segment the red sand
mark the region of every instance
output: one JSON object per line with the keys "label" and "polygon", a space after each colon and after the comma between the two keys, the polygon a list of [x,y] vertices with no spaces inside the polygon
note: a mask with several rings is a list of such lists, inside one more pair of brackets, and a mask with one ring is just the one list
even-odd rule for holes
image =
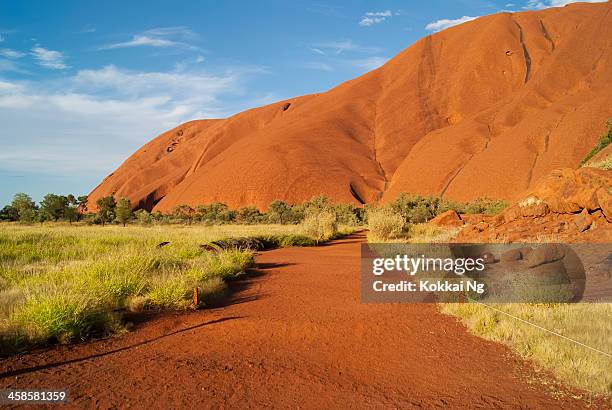
{"label": "red sand", "polygon": [[90,204],[110,193],[129,198],[135,206],[166,211],[179,204],[195,205],[219,200],[233,207],[253,205],[263,209],[275,198],[297,203],[323,193],[337,202],[367,202],[392,200],[401,192],[432,194],[462,200],[483,196],[508,199],[529,188],[533,182],[555,168],[576,166],[597,141],[612,113],[612,3],[586,4],[582,3],[536,11],[490,15],[421,39],[380,68],[324,93],[304,96],[250,110],[222,120],[191,121],[161,135],[136,152],[90,194]]}
{"label": "red sand", "polygon": [[[454,318],[440,314],[435,305],[382,304],[360,304],[359,251],[362,234],[315,248],[288,248],[263,253],[257,259],[261,274],[234,284],[241,287],[226,307],[187,314],[167,315],[137,326],[135,331],[123,337],[45,350],[0,360],[0,388],[69,388],[72,408],[167,408],[171,407],[238,408],[280,407],[285,408],[435,408],[584,408],[588,402],[572,397],[581,393],[562,387],[543,372],[539,373],[504,346],[473,336]],[[594,400],[594,408],[605,408],[609,402]]]}

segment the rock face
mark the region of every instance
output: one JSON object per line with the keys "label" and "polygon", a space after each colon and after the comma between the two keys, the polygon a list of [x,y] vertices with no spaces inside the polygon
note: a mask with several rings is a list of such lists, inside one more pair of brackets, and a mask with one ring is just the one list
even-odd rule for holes
{"label": "rock face", "polygon": [[487,16],[421,39],[381,67],[324,93],[303,96],[240,113],[227,119],[192,121],[160,135],[137,151],[90,193],[90,205],[98,198],[112,193],[129,198],[137,207],[166,211],[178,204],[194,205],[219,201],[235,207],[253,204],[263,210],[274,198],[296,203],[322,193],[336,202],[363,203],[392,200],[401,192],[432,194],[461,201],[481,197],[512,199],[554,168],[575,167],[596,142],[612,112],[612,3],[595,3],[519,13],[504,13]]}
{"label": "rock face", "polygon": [[[612,171],[586,167],[576,170],[567,168],[554,170],[536,183],[534,187],[521,195],[520,199],[496,217],[481,217],[482,221],[477,224],[471,223],[466,226],[455,240],[459,242],[506,242],[525,241],[534,240],[538,241],[545,240],[553,241],[607,243],[612,242],[612,215],[610,211],[610,199],[612,195]],[[524,259],[525,255],[518,256],[514,254],[503,256],[509,259]],[[487,229],[477,229],[483,222],[488,223]]]}

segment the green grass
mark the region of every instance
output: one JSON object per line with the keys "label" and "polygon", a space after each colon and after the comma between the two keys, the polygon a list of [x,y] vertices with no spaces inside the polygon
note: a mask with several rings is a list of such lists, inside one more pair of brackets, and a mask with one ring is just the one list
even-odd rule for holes
{"label": "green grass", "polygon": [[[62,343],[115,333],[120,330],[120,312],[125,309],[135,311],[146,309],[161,310],[180,310],[192,308],[192,288],[199,287],[202,305],[216,302],[228,291],[225,282],[239,277],[254,261],[254,254],[248,250],[227,249],[216,253],[203,251],[199,245],[224,238],[241,237],[260,237],[273,247],[312,245],[316,241],[302,234],[301,227],[290,225],[231,225],[213,226],[191,225],[106,227],[62,224],[51,224],[27,226],[14,223],[2,223],[0,227],[0,351],[53,342]],[[156,245],[166,241],[171,243],[161,248]]]}

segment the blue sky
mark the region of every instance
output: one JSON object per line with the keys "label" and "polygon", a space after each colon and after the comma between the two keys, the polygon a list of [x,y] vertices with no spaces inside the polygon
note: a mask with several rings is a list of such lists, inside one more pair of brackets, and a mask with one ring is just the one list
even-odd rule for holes
{"label": "blue sky", "polygon": [[190,119],[224,117],[243,110],[293,96],[322,91],[375,68],[423,36],[476,17],[505,10],[534,9],[567,4],[567,0],[518,1],[468,0],[442,1],[308,1],[304,0],[220,1],[62,1],[58,2],[21,0],[0,2],[0,198],[0,205],[8,204],[15,192],[27,192],[37,201],[47,192],[86,194],[131,153],[159,133]]}

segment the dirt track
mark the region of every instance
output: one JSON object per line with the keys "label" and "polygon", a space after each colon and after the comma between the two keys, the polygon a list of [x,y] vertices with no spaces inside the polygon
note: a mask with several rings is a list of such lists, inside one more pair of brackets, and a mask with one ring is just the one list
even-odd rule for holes
{"label": "dirt track", "polygon": [[232,302],[225,307],[186,314],[167,315],[136,325],[136,331],[123,337],[66,347],[54,348],[4,360],[0,364],[0,388],[68,388],[74,406],[163,408],[174,407],[260,407],[264,406],[326,408],[401,407],[506,407],[555,408],[581,407],[585,404],[567,397],[561,401],[544,392],[554,390],[551,383],[545,386],[534,380],[541,377],[504,347],[472,336],[455,319],[438,313],[434,305],[363,305],[359,299],[359,244],[364,236],[357,235],[319,248],[294,248],[265,252],[258,257],[259,271],[248,280],[238,283]]}

